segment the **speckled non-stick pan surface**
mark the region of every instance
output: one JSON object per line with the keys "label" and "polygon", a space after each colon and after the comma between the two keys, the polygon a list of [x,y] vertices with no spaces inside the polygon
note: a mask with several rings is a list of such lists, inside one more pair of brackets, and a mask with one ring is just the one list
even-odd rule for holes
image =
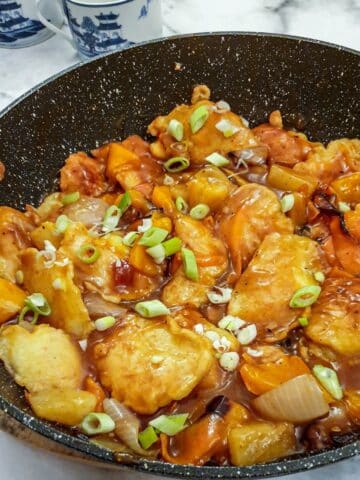
{"label": "speckled non-stick pan surface", "polygon": [[[27,95],[0,115],[0,160],[6,165],[6,178],[0,185],[0,203],[21,208],[27,203],[38,203],[46,192],[50,192],[54,187],[59,170],[69,152],[81,149],[87,150],[110,139],[119,139],[133,133],[145,133],[146,126],[153,117],[170,109],[176,104],[188,100],[193,86],[198,83],[206,83],[211,89],[213,99],[225,99],[253,125],[264,120],[272,109],[280,109],[289,125],[300,127],[313,139],[325,142],[337,137],[360,137],[360,56],[358,52],[314,41],[273,35],[225,33],[177,37],[144,44],[96,60],[65,72]],[[339,438],[336,447],[325,451],[293,457],[274,463],[243,468],[231,467],[191,467],[170,465],[162,462],[140,460],[124,467],[130,469],[181,478],[251,478],[278,475],[305,470],[355,455],[360,451],[360,437],[350,436]],[[30,428],[51,439],[85,453],[100,463],[115,463],[112,453],[89,443],[86,438],[33,417],[24,399],[23,392],[0,366],[0,408]]]}

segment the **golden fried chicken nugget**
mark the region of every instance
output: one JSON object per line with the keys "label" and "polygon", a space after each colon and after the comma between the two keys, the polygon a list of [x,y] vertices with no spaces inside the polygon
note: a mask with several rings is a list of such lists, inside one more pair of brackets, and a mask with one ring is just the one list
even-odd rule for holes
{"label": "golden fried chicken nugget", "polygon": [[33,326],[32,332],[18,325],[10,325],[2,330],[0,336],[0,359],[4,362],[7,369],[14,377],[15,381],[32,393],[54,388],[77,389],[80,385],[82,377],[82,370],[80,352],[68,335],[62,331],[45,324]]}
{"label": "golden fried chicken nugget", "polygon": [[248,267],[237,282],[228,310],[229,315],[238,316],[248,322],[256,324],[259,338],[271,342],[285,338],[289,331],[297,325],[296,319],[303,310],[289,307],[289,303],[296,290],[309,285],[317,285],[313,275],[317,271],[321,271],[322,266],[317,244],[308,238],[290,234],[283,234],[273,233],[266,237],[254,256]]}
{"label": "golden fried chicken nugget", "polygon": [[346,355],[360,355],[360,311],[359,307],[360,289],[360,280],[355,278],[350,279],[344,278],[328,278],[325,283],[318,301],[314,306],[312,310],[309,324],[305,331],[306,336],[316,343],[322,345],[329,347],[339,354]]}
{"label": "golden fried chicken nugget", "polygon": [[44,258],[40,256],[36,249],[30,248],[23,251],[21,256],[22,260],[22,267],[24,275],[24,285],[27,290],[32,293],[42,293],[48,301],[51,308],[51,314],[47,318],[50,324],[58,328],[63,328],[64,331],[80,339],[86,338],[94,327],[82,299],[80,289],[74,284],[74,272],[72,264],[62,259],[58,262],[47,268],[44,264]]}
{"label": "golden fried chicken nugget", "polygon": [[212,353],[210,342],[191,331],[179,327],[174,320],[169,318],[167,323],[160,320],[147,320],[131,315],[125,325],[93,347],[93,354],[101,382],[105,387],[111,391],[112,396],[138,413],[145,414],[151,414],[174,400],[179,400],[185,397],[191,392],[207,373],[215,360]]}

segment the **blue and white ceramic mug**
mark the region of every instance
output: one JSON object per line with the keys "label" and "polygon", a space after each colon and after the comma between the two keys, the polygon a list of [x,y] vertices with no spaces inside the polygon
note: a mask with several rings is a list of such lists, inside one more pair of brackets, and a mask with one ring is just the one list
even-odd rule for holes
{"label": "blue and white ceramic mug", "polygon": [[[0,47],[11,48],[17,48],[29,46],[43,41],[54,34],[48,29],[38,20],[36,2],[35,0],[0,0]],[[50,20],[56,27],[60,28],[63,22],[63,16],[60,6],[55,2],[48,2],[42,9],[45,18]]]}
{"label": "blue and white ceramic mug", "polygon": [[160,37],[162,33],[162,25],[160,0],[61,0],[63,4],[65,15],[72,34],[58,29],[45,18],[41,7],[41,2],[50,3],[56,0],[36,0],[39,7],[38,17],[41,22],[55,32],[66,36],[77,50],[82,57],[93,57],[103,53],[121,49],[138,42]]}

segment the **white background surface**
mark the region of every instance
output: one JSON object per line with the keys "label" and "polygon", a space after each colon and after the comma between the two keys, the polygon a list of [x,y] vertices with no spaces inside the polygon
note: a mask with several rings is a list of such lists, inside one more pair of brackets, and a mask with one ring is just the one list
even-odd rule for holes
{"label": "white background surface", "polygon": [[[231,30],[257,31],[283,33],[306,36],[336,43],[360,50],[360,0],[173,0],[163,0],[164,35],[204,31]],[[155,477],[140,475],[135,476],[118,472],[105,471],[55,456],[21,443],[8,435],[0,432],[0,480],[102,480],[129,479],[154,480]],[[56,36],[39,45],[19,50],[0,49],[0,110],[21,94],[41,81],[78,61],[76,53],[63,38]],[[282,478],[289,480],[319,480],[325,478],[335,478],[341,480],[358,480],[360,476],[360,459],[352,459],[318,470]]]}

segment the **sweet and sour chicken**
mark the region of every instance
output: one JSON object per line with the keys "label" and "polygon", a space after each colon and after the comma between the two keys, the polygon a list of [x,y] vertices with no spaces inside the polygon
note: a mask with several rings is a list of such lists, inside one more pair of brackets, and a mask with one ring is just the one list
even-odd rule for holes
{"label": "sweet and sour chicken", "polygon": [[60,191],[49,194],[38,207],[28,205],[24,213],[7,206],[0,206],[0,358],[15,382],[24,388],[25,396],[36,416],[65,425],[116,452],[158,459],[176,464],[246,466],[332,445],[333,437],[357,430],[360,424],[360,157],[360,139],[337,139],[326,145],[308,140],[304,134],[284,127],[280,111],[271,112],[268,123],[253,128],[224,101],[210,101],[210,90],[201,84],[194,89],[190,104],[177,105],[169,114],[155,118],[148,127],[150,142],[136,135],[101,146],[93,151],[71,154],[60,171]]}

